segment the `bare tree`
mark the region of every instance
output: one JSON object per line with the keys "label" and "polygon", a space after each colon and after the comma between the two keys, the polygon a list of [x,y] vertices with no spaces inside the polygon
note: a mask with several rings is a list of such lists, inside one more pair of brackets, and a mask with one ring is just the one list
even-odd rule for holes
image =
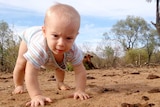
{"label": "bare tree", "polygon": [[[155,23],[151,21],[151,22],[156,28],[159,35],[160,35],[160,21],[159,8],[159,0],[156,0],[156,23]],[[147,2],[151,2],[153,0],[146,0]]]}

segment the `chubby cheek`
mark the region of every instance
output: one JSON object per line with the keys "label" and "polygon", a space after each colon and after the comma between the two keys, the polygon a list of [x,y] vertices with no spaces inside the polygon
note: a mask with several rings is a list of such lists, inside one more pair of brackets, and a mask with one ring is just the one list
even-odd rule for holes
{"label": "chubby cheek", "polygon": [[48,46],[52,51],[55,47],[55,42],[48,39],[47,42]]}
{"label": "chubby cheek", "polygon": [[68,43],[66,46],[68,52],[71,48],[72,48],[73,44],[74,43]]}

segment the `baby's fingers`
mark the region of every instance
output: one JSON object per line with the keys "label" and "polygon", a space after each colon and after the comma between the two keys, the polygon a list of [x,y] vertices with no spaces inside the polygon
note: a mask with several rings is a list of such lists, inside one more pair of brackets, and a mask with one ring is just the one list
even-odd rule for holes
{"label": "baby's fingers", "polygon": [[91,97],[87,94],[86,93],[83,97],[84,99],[83,100],[89,99]]}
{"label": "baby's fingers", "polygon": [[31,106],[31,102],[27,102],[26,105],[26,107],[27,107]]}
{"label": "baby's fingers", "polygon": [[75,100],[79,98],[80,97],[76,94],[75,93],[74,98]]}
{"label": "baby's fingers", "polygon": [[22,86],[17,86],[12,93],[13,94],[21,94],[25,92],[24,87]]}
{"label": "baby's fingers", "polygon": [[88,94],[83,94],[79,96],[81,100],[85,100],[90,98]]}
{"label": "baby's fingers", "polygon": [[44,101],[36,102],[30,102],[32,101],[26,103],[26,107],[38,107],[40,104],[40,106],[44,106],[45,105]]}
{"label": "baby's fingers", "polygon": [[75,94],[74,97],[74,99],[76,99],[80,98],[81,100],[85,100],[90,98],[91,97],[87,94]]}
{"label": "baby's fingers", "polygon": [[45,102],[51,103],[53,101],[49,98],[45,98]]}
{"label": "baby's fingers", "polygon": [[36,107],[40,105],[41,106],[47,105],[46,104],[47,102],[50,103],[53,101],[49,98],[45,98],[44,100],[36,101],[31,101],[26,103],[26,107],[32,106],[30,107]]}

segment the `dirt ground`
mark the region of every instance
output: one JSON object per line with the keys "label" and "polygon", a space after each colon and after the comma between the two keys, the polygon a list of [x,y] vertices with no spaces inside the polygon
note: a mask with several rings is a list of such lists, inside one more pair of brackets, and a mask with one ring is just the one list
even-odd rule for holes
{"label": "dirt ground", "polygon": [[[67,72],[66,75],[65,79],[65,83],[66,83],[73,88],[71,90],[63,91],[59,90],[56,88],[56,84],[54,76],[54,72],[48,71],[41,71],[39,74],[39,78],[40,86],[42,90],[43,94],[53,99],[53,103],[47,104],[46,107],[160,107],[160,67],[156,67],[152,68],[144,67],[146,68],[129,68],[109,69],[105,69],[87,70],[87,84],[86,91],[91,97],[90,99],[82,101],[78,100],[75,100],[69,96],[74,92],[75,87],[74,78],[74,72]],[[0,76],[0,107],[25,107],[25,103],[30,100],[29,96],[27,92],[22,94],[14,95],[11,94],[12,90],[14,89],[12,73],[2,73],[1,71]]]}

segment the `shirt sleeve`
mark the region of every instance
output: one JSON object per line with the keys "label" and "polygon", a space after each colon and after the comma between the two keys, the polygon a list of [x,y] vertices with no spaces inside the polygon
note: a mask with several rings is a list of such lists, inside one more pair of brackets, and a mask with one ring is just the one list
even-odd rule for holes
{"label": "shirt sleeve", "polygon": [[83,59],[83,55],[82,51],[78,48],[76,44],[73,44],[72,48],[67,54],[67,59],[69,63],[70,61],[72,65],[77,65],[81,63]]}
{"label": "shirt sleeve", "polygon": [[41,48],[37,46],[38,44],[37,45],[35,41],[34,43],[29,44],[28,47],[28,51],[23,55],[27,61],[28,61],[33,64],[35,68],[39,69],[41,66],[42,64],[43,66],[46,62],[48,56],[47,55],[45,51]]}
{"label": "shirt sleeve", "polygon": [[27,45],[30,44],[31,39],[34,34],[40,31],[41,31],[41,27],[39,26],[35,26],[33,27],[27,28],[26,30],[20,33],[19,37],[23,40],[24,40]]}

